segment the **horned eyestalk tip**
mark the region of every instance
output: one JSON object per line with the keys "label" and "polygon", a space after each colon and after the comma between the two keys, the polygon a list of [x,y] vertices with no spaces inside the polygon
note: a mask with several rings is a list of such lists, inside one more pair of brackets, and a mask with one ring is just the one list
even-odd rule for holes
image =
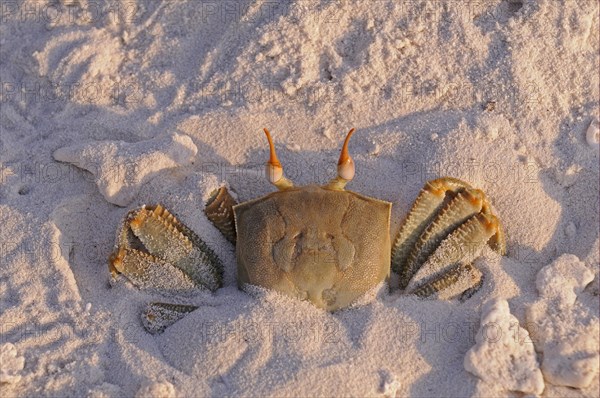
{"label": "horned eyestalk tip", "polygon": [[350,138],[354,132],[356,128],[352,128],[347,135],[344,142],[340,155],[338,162],[338,165],[341,165],[346,162],[347,162],[349,158],[351,160],[348,149],[348,146]]}
{"label": "horned eyestalk tip", "polygon": [[344,142],[338,163],[337,171],[339,177],[348,182],[353,179],[355,172],[355,168],[353,160],[351,156],[349,155],[348,146],[350,138],[356,129],[352,128],[348,133]]}
{"label": "horned eyestalk tip", "polygon": [[353,179],[355,172],[355,166],[352,158],[349,153],[348,148],[349,141],[351,137],[355,130],[353,127],[348,133],[346,137],[341,151],[340,156],[338,161],[337,170],[338,175],[327,184],[328,189],[343,190],[346,184]]}
{"label": "horned eyestalk tip", "polygon": [[267,138],[270,150],[270,158],[268,163],[274,166],[276,166],[281,167],[281,163],[277,157],[273,141],[271,136],[270,133],[267,128],[263,129]]}
{"label": "horned eyestalk tip", "polygon": [[265,127],[264,130],[269,144],[270,152],[270,156],[268,161],[265,166],[266,175],[269,182],[273,184],[280,190],[287,189],[293,187],[293,183],[289,180],[283,175],[283,168],[278,158],[277,157],[273,141],[269,132]]}

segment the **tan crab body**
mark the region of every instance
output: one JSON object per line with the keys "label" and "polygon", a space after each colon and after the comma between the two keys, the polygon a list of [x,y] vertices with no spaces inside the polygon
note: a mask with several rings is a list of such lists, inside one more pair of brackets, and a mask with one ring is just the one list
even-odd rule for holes
{"label": "tan crab body", "polygon": [[[205,215],[236,248],[238,285],[243,288],[248,285],[258,286],[313,303],[317,307],[332,311],[350,306],[368,291],[375,288],[390,277],[390,270],[398,274],[397,288],[420,297],[434,297],[444,299],[470,296],[481,286],[483,275],[474,264],[487,245],[502,255],[506,252],[503,229],[484,192],[456,178],[444,177],[426,182],[393,240],[390,236],[391,203],[345,190],[345,185],[354,178],[354,163],[348,151],[348,144],[354,128],[346,136],[337,166],[337,176],[325,185],[296,186],[285,177],[269,132],[265,129],[271,155],[266,165],[266,177],[278,190],[260,198],[237,204],[224,186],[213,192],[205,207]],[[122,274],[138,287],[173,294],[193,294],[199,290],[217,290],[222,284],[223,264],[206,243],[160,204],[129,211],[118,234],[114,252],[109,259],[109,268],[114,276]],[[151,333],[158,333],[198,307],[190,305],[155,302],[148,305],[142,315],[143,326]]]}
{"label": "tan crab body", "polygon": [[346,307],[367,291],[388,278],[390,271],[390,221],[391,203],[361,195],[351,191],[330,189],[315,185],[308,185],[274,192],[264,197],[233,206],[237,236],[236,252],[238,281],[240,285],[250,284],[272,289],[293,297],[310,300],[316,306],[329,310]]}

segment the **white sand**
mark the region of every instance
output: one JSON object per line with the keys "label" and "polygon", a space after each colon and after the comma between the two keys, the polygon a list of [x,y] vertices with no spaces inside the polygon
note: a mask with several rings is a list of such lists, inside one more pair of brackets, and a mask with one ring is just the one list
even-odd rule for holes
{"label": "white sand", "polygon": [[[599,9],[597,1],[404,1],[197,1],[25,0],[0,3],[0,396],[140,396],[519,396],[522,382],[501,378],[514,364],[499,347],[486,346],[491,358],[484,369],[465,371],[464,357],[476,344],[484,304],[493,299],[507,300],[500,319],[503,326],[515,318],[528,332],[535,351],[510,345],[524,360],[526,376],[544,373],[544,396],[598,396],[598,340],[589,336],[598,328],[599,212]],[[425,181],[445,174],[465,179],[487,192],[508,233],[508,256],[500,258],[489,250],[476,262],[486,277],[482,289],[467,301],[421,301],[383,288],[353,308],[332,314],[270,292],[250,296],[236,289],[234,249],[202,215],[203,201],[211,190],[226,182],[242,201],[273,191],[262,173],[268,150],[261,128],[270,128],[287,175],[298,184],[323,183],[333,177],[342,139],[351,126],[358,129],[349,145],[358,169],[349,189],[393,202],[393,233]],[[156,337],[144,332],[139,318],[142,304],[158,298],[120,282],[110,287],[107,263],[118,224],[129,208],[158,201],[174,211],[218,253],[225,265],[225,288],[184,300],[203,306]],[[569,264],[576,264],[579,275],[593,275],[593,283],[569,273]],[[484,370],[493,374],[484,381],[473,375]],[[539,392],[539,378],[524,390]],[[561,318],[561,307],[570,309],[568,318]]]}

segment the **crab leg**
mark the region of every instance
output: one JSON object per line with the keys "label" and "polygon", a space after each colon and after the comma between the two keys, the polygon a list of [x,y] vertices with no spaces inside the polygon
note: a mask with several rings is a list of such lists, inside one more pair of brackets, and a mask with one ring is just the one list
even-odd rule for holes
{"label": "crab leg", "polygon": [[409,278],[413,276],[422,265],[448,235],[470,218],[481,211],[483,200],[483,194],[481,191],[467,188],[462,192],[458,192],[440,211],[436,218],[427,227],[418,239],[406,262],[404,275]]}
{"label": "crab leg", "polygon": [[449,271],[443,276],[421,286],[411,293],[423,298],[437,294],[437,298],[444,299],[452,298],[464,292],[468,291],[471,287],[478,286],[482,280],[482,275],[480,271],[470,263],[468,264],[459,264]]}
{"label": "crab leg", "polygon": [[478,257],[490,238],[496,234],[499,228],[498,220],[493,214],[479,213],[474,215],[446,238],[417,272],[406,287],[406,292],[416,294],[420,296],[428,296],[437,292],[438,298],[451,298],[461,293],[479,283],[481,279],[481,273],[470,264]]}
{"label": "crab leg", "polygon": [[141,288],[152,288],[164,290],[186,291],[192,288],[206,288],[213,291],[221,286],[223,267],[221,262],[212,250],[192,231],[180,222],[170,213],[160,205],[155,206],[145,206],[128,214],[117,239],[118,245],[109,262],[109,267],[112,273],[122,273],[136,285]]}
{"label": "crab leg", "polygon": [[198,285],[188,276],[176,267],[161,259],[151,255],[135,249],[126,248],[122,248],[111,255],[110,262],[111,272],[114,274],[121,273],[127,277],[135,286],[141,289],[153,289],[170,293],[187,293],[198,289]]}
{"label": "crab leg", "polygon": [[165,260],[180,269],[198,284],[203,285],[210,290],[215,290],[221,286],[222,272],[223,267],[219,259],[209,247],[192,231],[177,220],[165,209],[160,205],[153,207],[143,207],[130,222],[130,228],[150,253]]}
{"label": "crab leg", "polygon": [[204,211],[207,217],[224,236],[229,241],[234,244],[236,243],[236,233],[233,206],[237,204],[233,198],[229,193],[226,187],[223,186],[212,193],[207,203]]}
{"label": "crab leg", "polygon": [[449,199],[446,194],[449,192],[453,193],[471,187],[466,183],[457,179],[446,177],[427,182],[419,194],[412,207],[407,217],[401,227],[392,245],[392,255],[391,262],[392,270],[400,273],[400,287],[404,288],[416,270],[407,266],[408,259],[410,254],[421,235],[436,217],[440,209],[446,204]]}

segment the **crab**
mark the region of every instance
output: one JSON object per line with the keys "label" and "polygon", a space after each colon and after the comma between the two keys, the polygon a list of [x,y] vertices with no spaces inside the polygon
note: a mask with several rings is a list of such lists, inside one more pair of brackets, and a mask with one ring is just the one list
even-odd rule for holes
{"label": "crab", "polygon": [[[237,204],[226,188],[222,187],[212,193],[204,209],[206,216],[236,248],[237,278],[239,287],[258,286],[309,302],[322,309],[333,311],[349,307],[368,291],[391,279],[391,271],[398,274],[398,284],[392,287],[417,296],[445,299],[470,296],[482,283],[482,273],[472,263],[487,245],[502,255],[507,251],[503,229],[484,193],[459,179],[448,177],[427,181],[393,240],[390,234],[391,203],[344,189],[355,175],[355,164],[347,149],[354,129],[346,135],[337,166],[337,176],[325,185],[295,186],[284,174],[269,131],[265,129],[271,155],[266,165],[266,177],[278,190],[260,198]],[[118,233],[116,246],[109,260],[109,268],[114,277],[121,274],[140,289],[151,289],[166,293],[186,295],[202,290],[214,291],[222,286],[223,264],[210,247],[194,232],[160,204],[129,211]],[[197,306],[155,302],[147,305],[142,315],[143,326],[151,333],[161,332]]]}

